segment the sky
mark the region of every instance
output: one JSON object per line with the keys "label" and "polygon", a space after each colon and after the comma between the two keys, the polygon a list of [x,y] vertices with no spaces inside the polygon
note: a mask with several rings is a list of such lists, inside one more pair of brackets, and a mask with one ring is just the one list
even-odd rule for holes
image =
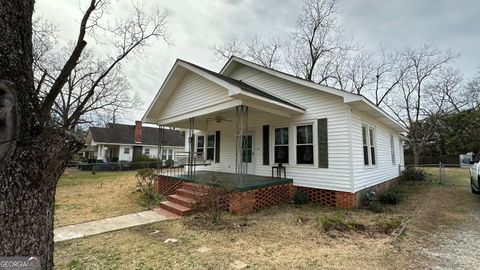
{"label": "sky", "polygon": [[[260,37],[279,37],[285,40],[292,31],[297,17],[302,7],[302,0],[212,0],[208,1],[190,0],[149,0],[142,3],[147,10],[157,6],[168,13],[167,27],[172,45],[168,45],[157,39],[140,55],[127,59],[122,65],[134,92],[143,100],[143,106],[124,118],[119,122],[130,123],[141,119],[177,58],[192,62],[218,72],[225,62],[217,60],[211,50],[214,45],[230,39],[247,40],[256,35]],[[396,1],[374,0],[338,0],[338,18],[345,30],[345,34],[353,38],[355,42],[362,44],[364,49],[370,52],[376,52],[382,46],[388,49],[399,49],[409,46],[420,46],[428,42],[441,50],[452,49],[460,54],[454,66],[461,70],[467,79],[480,70],[480,26],[480,2],[476,0],[408,0]],[[35,13],[57,25],[60,44],[66,44],[76,39],[82,14],[81,10],[88,4],[89,0],[37,0]],[[111,0],[112,9],[105,16],[106,20],[128,15],[132,4],[131,0]],[[103,53],[101,44],[96,44],[94,39],[87,40],[87,47],[93,47],[98,55]]]}

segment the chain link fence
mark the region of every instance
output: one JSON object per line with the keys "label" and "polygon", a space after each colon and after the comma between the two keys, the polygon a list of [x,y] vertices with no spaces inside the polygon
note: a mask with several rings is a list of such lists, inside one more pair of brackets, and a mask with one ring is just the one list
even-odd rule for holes
{"label": "chain link fence", "polygon": [[159,170],[162,169],[176,167],[173,161],[169,160],[165,161],[159,161],[137,162],[124,162],[126,161],[119,162],[97,163],[88,163],[80,164],[70,167],[76,167],[82,171],[90,171],[94,172],[101,171],[132,171],[140,169],[150,168]]}
{"label": "chain link fence", "polygon": [[417,166],[411,165],[406,165],[405,168],[416,169],[422,170],[427,173],[428,176],[430,176],[428,180],[433,181],[440,184],[446,184],[446,183],[459,180],[458,178],[464,179],[469,177],[470,173],[469,168],[471,167],[460,166],[460,164],[444,163],[440,162],[436,164],[429,164],[415,165]]}

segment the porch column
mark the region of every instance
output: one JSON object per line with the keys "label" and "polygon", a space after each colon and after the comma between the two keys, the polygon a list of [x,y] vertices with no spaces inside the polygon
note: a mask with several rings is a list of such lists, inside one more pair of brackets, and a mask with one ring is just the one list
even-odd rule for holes
{"label": "porch column", "polygon": [[195,136],[194,132],[195,124],[195,120],[193,117],[189,119],[189,129],[188,138],[189,148],[187,162],[188,163],[187,168],[187,175],[189,179],[194,179],[195,177],[195,159],[196,161],[194,149],[195,151],[195,144],[194,146],[195,140]]}
{"label": "porch column", "polygon": [[156,168],[162,170],[163,170],[163,161],[161,157],[162,157],[162,153],[165,141],[164,138],[164,126],[162,125],[158,125],[159,129],[159,138],[157,153],[157,157],[160,162],[159,163],[160,168]]}
{"label": "porch column", "polygon": [[246,149],[247,145],[245,138],[247,134],[248,130],[248,106],[241,105],[236,107],[236,174],[240,176],[240,178],[245,179],[248,171],[248,163],[244,161],[243,154]]}

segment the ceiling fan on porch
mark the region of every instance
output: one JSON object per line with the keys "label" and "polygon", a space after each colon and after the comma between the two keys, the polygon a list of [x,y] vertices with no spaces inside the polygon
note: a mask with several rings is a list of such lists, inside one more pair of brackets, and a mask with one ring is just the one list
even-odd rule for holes
{"label": "ceiling fan on porch", "polygon": [[208,121],[214,121],[218,123],[220,123],[224,121],[228,122],[232,122],[232,121],[225,118],[220,115],[217,114],[215,117],[211,118],[207,118]]}

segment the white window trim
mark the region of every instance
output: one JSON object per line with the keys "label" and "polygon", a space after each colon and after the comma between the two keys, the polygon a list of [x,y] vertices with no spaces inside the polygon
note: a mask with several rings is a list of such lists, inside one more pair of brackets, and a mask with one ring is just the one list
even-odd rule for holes
{"label": "white window trim", "polygon": [[[294,137],[293,154],[295,163],[294,163],[296,167],[311,167],[315,168],[318,167],[318,147],[316,147],[318,144],[317,139],[318,141],[317,129],[316,124],[313,122],[300,122],[302,123],[298,123],[293,126],[294,131]],[[297,127],[302,126],[307,126],[309,125],[313,126],[312,127],[312,134],[313,138],[312,142],[313,150],[313,164],[299,164],[297,160],[297,153],[296,148],[298,144],[297,143]],[[300,144],[303,145],[311,145],[309,144]]]}
{"label": "white window trim", "polygon": [[395,142],[395,136],[392,134],[390,134],[390,138],[391,158],[392,166],[396,166],[397,164],[396,159]]}
{"label": "white window trim", "polygon": [[[214,133],[210,133],[205,135],[205,140],[204,149],[205,159],[207,159],[207,149],[212,148],[213,148],[213,159],[209,159],[210,161],[215,162],[216,150],[216,134]],[[208,138],[209,136],[213,136],[214,140],[213,141],[213,147],[208,147]]]}
{"label": "white window trim", "polygon": [[203,136],[203,142],[204,140],[203,149],[202,153],[203,153],[202,157],[206,158],[206,138],[205,134],[197,134],[197,136],[195,136],[195,152],[198,152],[198,138]]}
{"label": "white window trim", "polygon": [[[144,155],[150,155],[150,148],[144,148]],[[147,152],[148,149],[148,154]]]}
{"label": "white window trim", "polygon": [[[363,122],[361,126],[362,127],[360,131],[361,132],[362,140],[362,145],[361,143],[362,149],[362,162],[364,165],[364,168],[374,168],[378,166],[378,162],[379,162],[378,158],[377,139],[377,130],[375,125],[373,125]],[[363,127],[366,127],[366,132],[368,159],[368,165],[364,164],[363,155],[363,145],[363,130],[362,132]],[[373,143],[375,158],[375,164],[372,164],[372,160],[371,149],[372,146],[370,140],[370,129],[373,129],[374,133],[373,139]]]}
{"label": "white window trim", "polygon": [[288,139],[289,143],[287,144],[289,153],[288,157],[289,161],[289,163],[282,163],[282,165],[290,166],[292,163],[292,139],[291,141],[292,135],[292,128],[288,125],[282,125],[278,126],[272,126],[270,137],[271,143],[272,141],[270,148],[271,148],[271,152],[270,156],[271,160],[270,165],[277,164],[278,164],[275,160],[275,145],[276,147],[275,140],[275,130],[278,129],[283,128],[287,128],[288,130]]}

